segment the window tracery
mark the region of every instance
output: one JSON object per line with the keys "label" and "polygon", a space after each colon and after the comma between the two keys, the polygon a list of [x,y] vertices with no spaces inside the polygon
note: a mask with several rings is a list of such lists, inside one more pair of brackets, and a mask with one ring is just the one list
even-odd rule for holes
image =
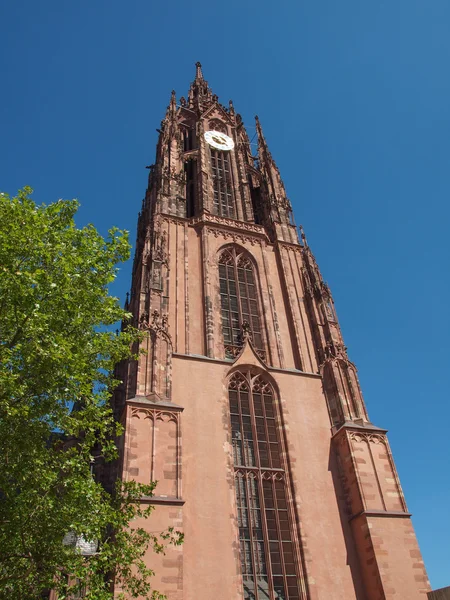
{"label": "window tracery", "polygon": [[282,457],[274,398],[272,386],[261,376],[236,372],[230,379],[228,388],[235,478],[235,486],[240,547],[240,558],[245,600],[300,600],[291,522],[287,497],[287,475]]}
{"label": "window tracery", "polygon": [[258,302],[258,294],[254,269],[252,262],[247,254],[235,248],[230,248],[223,251],[219,258],[219,276],[221,305],[222,327],[226,356],[232,358],[238,354],[242,346],[245,336],[249,336],[256,351],[265,360],[260,314]]}

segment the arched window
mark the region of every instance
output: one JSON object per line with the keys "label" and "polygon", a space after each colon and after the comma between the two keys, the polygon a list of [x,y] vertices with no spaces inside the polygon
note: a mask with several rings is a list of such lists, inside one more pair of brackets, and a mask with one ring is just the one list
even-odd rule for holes
{"label": "arched window", "polygon": [[222,252],[219,259],[219,273],[221,304],[222,326],[226,356],[231,357],[236,356],[242,347],[243,337],[243,330],[248,333],[255,348],[264,360],[262,333],[258,302],[257,289],[253,265],[247,254],[235,248],[230,248]]}
{"label": "arched window", "polygon": [[210,148],[213,183],[214,194],[213,201],[213,213],[220,216],[234,219],[236,218],[235,211],[232,180],[230,160],[229,152],[217,150]]}
{"label": "arched window", "polygon": [[237,372],[231,377],[228,388],[231,425],[240,549],[240,558],[245,600],[297,600],[301,599],[298,582],[300,572],[296,565],[296,553],[291,532],[294,525],[290,517],[287,496],[288,475],[285,470],[280,441],[273,389],[261,376]]}

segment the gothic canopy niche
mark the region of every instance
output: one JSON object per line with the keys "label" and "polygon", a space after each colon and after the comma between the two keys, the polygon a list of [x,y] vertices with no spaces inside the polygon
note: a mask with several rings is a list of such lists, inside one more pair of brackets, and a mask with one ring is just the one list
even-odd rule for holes
{"label": "gothic canopy niche", "polygon": [[140,328],[148,332],[144,346],[147,354],[141,359],[145,374],[143,395],[147,397],[153,397],[170,401],[171,397],[172,355],[173,350],[171,337],[168,331],[168,320],[167,315],[160,316],[158,311],[154,310],[149,321],[147,313],[142,314],[140,324]]}

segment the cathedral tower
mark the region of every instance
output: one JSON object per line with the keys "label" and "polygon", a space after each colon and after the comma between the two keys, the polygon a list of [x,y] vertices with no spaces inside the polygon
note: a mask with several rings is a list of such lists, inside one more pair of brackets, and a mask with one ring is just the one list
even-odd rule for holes
{"label": "cathedral tower", "polygon": [[171,524],[185,532],[185,543],[160,557],[149,553],[149,565],[156,571],[155,586],[172,600],[368,600],[425,598],[429,585],[385,432],[370,421],[362,395],[355,365],[349,360],[329,287],[324,281],[302,229],[299,237],[281,176],[256,117],[257,154],[253,149],[241,118],[232,105],[221,105],[196,64],[196,75],[186,99],[173,93],[159,132],[155,164],[150,166],[148,186],[139,217],[130,299],[126,302],[135,324],[145,332],[140,359],[118,367],[123,383],[114,396],[114,411],[125,427],[120,476],[146,483],[157,479],[154,516],[142,525],[156,532]]}

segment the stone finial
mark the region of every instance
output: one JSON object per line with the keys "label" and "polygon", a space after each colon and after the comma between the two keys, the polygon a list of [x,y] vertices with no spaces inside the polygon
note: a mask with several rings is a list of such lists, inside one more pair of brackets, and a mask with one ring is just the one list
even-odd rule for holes
{"label": "stone finial", "polygon": [[256,114],[255,119],[256,127],[258,143],[258,150],[263,153],[270,158],[271,158],[270,152],[268,150],[267,144],[263,133],[260,121],[258,116]]}
{"label": "stone finial", "polygon": [[308,247],[308,245],[305,233],[302,225],[299,225],[299,229],[302,241],[304,246],[307,247]]}
{"label": "stone finial", "polygon": [[166,120],[173,120],[175,117],[177,109],[176,93],[175,90],[172,90],[171,95],[169,106],[167,108]]}
{"label": "stone finial", "polygon": [[202,66],[200,62],[196,62],[195,67],[196,65],[196,75],[195,79],[198,80],[202,80],[204,79],[202,71]]}

